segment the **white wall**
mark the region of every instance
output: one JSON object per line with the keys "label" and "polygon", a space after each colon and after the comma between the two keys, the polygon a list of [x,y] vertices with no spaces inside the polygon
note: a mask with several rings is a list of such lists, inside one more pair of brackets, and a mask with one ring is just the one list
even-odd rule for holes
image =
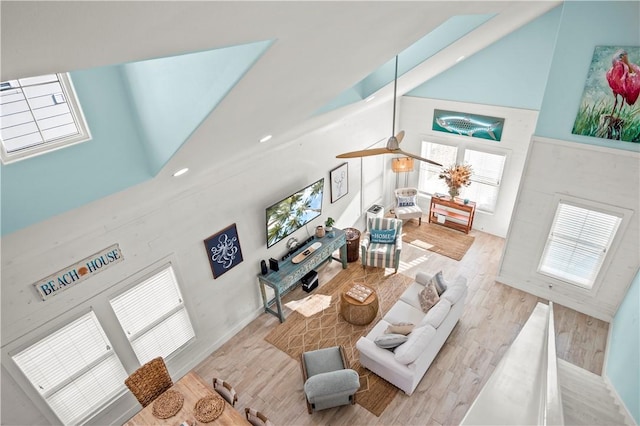
{"label": "white wall", "polygon": [[[384,104],[358,115],[311,133],[285,144],[267,149],[262,146],[241,161],[234,161],[224,167],[203,172],[195,170],[161,188],[151,181],[3,237],[2,242],[2,424],[54,424],[58,423],[36,392],[17,369],[9,356],[89,309],[94,310],[128,372],[132,372],[139,365],[107,301],[148,272],[167,262],[173,263],[197,337],[184,352],[167,361],[172,377],[180,377],[262,312],[262,303],[257,278],[260,260],[281,256],[286,252],[285,241],[266,249],[265,207],[322,177],[326,178],[322,219],[317,219],[295,235],[300,241],[328,216],[334,217],[339,228],[356,225],[362,229],[364,223],[360,189],[360,159],[349,160],[349,193],[335,203],[330,202],[329,171],[345,161],[334,157],[348,146],[352,149],[364,148],[386,137],[391,104]],[[125,260],[44,302],[33,289],[33,283],[114,243],[119,243]],[[213,279],[202,240],[236,222],[244,261],[217,279]],[[91,422],[97,424],[120,423],[135,413],[140,406],[124,388],[123,397]],[[369,176],[382,175],[383,170],[366,170]],[[378,179],[378,187],[370,191],[381,193],[380,186],[384,179]],[[12,395],[11,403],[6,399],[4,395]]]}
{"label": "white wall", "polygon": [[[637,271],[640,263],[640,219],[638,212],[640,205],[640,169],[638,165],[640,154],[621,150],[535,137],[532,143],[517,204],[512,221],[498,274],[498,281],[595,317],[610,323]],[[625,230],[621,225],[623,237],[619,244],[611,247],[612,262],[604,266],[593,290],[587,290],[551,279],[536,272],[538,265],[556,208],[556,194],[566,195],[609,205],[615,208],[632,210],[633,214]]]}
{"label": "white wall", "polygon": [[[492,150],[507,154],[499,197],[494,214],[476,211],[473,228],[485,232],[505,238],[514,205],[529,144],[537,119],[538,111],[431,99],[408,97],[401,97],[401,113],[399,129],[406,130],[406,136],[400,147],[405,151],[420,154],[422,141],[455,143],[461,146]],[[445,133],[432,130],[434,109],[440,109],[505,118],[503,134],[500,142]],[[418,187],[419,162],[409,177],[409,184]],[[423,198],[419,204],[428,213],[429,198]]]}

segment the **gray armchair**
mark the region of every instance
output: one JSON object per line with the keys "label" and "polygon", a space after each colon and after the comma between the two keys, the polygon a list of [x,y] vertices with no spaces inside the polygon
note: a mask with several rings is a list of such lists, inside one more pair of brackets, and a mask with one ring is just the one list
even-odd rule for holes
{"label": "gray armchair", "polygon": [[350,404],[355,404],[356,393],[360,386],[358,373],[354,370],[350,369],[348,361],[341,346],[335,346],[307,352],[301,353],[301,362],[308,413],[311,414],[315,411]]}

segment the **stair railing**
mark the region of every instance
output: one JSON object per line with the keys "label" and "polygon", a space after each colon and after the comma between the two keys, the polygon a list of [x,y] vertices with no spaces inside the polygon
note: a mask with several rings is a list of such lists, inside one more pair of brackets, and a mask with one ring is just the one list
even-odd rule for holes
{"label": "stair railing", "polygon": [[558,378],[558,370],[556,348],[553,304],[550,300],[547,325],[547,352],[546,385],[546,394],[544,398],[544,405],[543,424],[546,425],[560,426],[564,425],[564,417],[562,403],[560,384]]}

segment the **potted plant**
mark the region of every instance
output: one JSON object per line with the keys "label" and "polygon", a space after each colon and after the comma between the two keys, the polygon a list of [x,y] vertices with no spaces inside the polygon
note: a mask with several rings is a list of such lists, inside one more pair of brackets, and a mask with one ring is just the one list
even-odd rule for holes
{"label": "potted plant", "polygon": [[335,222],[335,221],[332,217],[328,217],[325,222],[325,230],[328,232],[332,232],[333,230],[333,225]]}

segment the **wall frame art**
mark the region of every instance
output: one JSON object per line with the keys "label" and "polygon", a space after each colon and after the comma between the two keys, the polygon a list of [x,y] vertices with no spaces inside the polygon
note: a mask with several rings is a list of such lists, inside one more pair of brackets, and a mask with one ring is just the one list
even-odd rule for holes
{"label": "wall frame art", "polygon": [[504,124],[504,118],[450,111],[435,109],[433,119],[432,130],[448,133],[496,141],[500,141],[502,135]]}
{"label": "wall frame art", "polygon": [[234,223],[204,240],[204,243],[214,279],[217,278],[243,261],[243,258],[236,226]]}
{"label": "wall frame art", "polygon": [[348,164],[346,162],[335,168],[330,171],[331,202],[332,204],[344,196],[348,193]]}
{"label": "wall frame art", "polygon": [[572,134],[622,141],[640,143],[640,116],[638,112],[638,98],[640,94],[640,46],[596,46],[588,72],[581,101],[572,130]]}

